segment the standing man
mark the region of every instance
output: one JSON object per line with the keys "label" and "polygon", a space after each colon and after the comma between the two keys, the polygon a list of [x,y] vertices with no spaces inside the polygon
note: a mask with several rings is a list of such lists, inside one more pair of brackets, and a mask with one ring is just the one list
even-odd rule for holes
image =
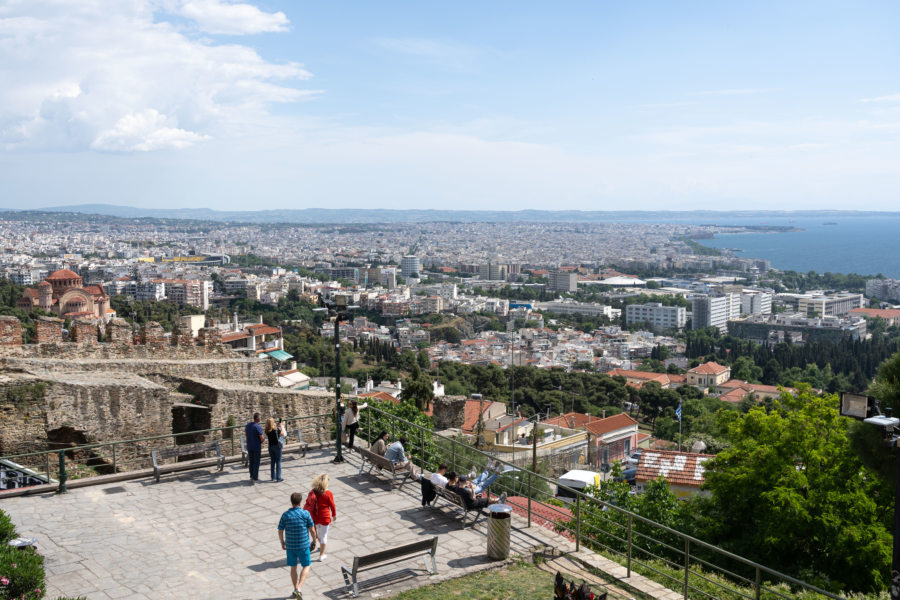
{"label": "standing man", "polygon": [[[300,507],[304,495],[300,492],[294,492],[290,497],[292,507],[283,513],[278,524],[278,533],[281,546],[286,552],[287,564],[290,568],[290,575],[293,588],[293,599],[302,600],[302,586],[309,573],[311,562],[311,539],[314,546],[317,537],[314,523],[309,513]],[[298,578],[297,568],[298,562],[302,568]]]}
{"label": "standing man", "polygon": [[260,415],[258,412],[253,414],[253,421],[249,422],[245,427],[245,437],[251,483],[257,483],[258,479],[261,456],[261,452],[262,442],[265,438],[260,422]]}

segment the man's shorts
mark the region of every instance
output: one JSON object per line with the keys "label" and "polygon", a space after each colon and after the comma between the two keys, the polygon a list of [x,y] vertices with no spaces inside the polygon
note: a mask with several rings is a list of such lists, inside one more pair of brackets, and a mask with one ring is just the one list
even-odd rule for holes
{"label": "man's shorts", "polygon": [[311,565],[311,555],[309,549],[307,548],[299,552],[295,552],[291,550],[287,550],[287,566],[294,567],[299,563],[301,567],[307,567]]}

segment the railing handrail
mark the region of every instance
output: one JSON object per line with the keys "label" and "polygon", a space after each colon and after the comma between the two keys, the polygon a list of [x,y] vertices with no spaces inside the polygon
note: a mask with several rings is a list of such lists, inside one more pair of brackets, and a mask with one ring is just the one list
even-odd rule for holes
{"label": "railing handrail", "polygon": [[[444,436],[422,426],[369,405],[368,409],[379,413],[388,418],[427,432],[436,437],[463,446],[470,452],[475,452],[493,460],[498,460],[505,465],[513,467],[543,481],[565,489],[581,500],[589,500],[619,513],[670,533],[691,544],[696,544],[713,552],[739,562],[749,567],[760,570],[771,575],[814,592],[819,593],[835,600],[847,600],[843,597],[833,594],[816,586],[795,578],[689,535],[646,518],[638,514],[587,495],[580,491],[566,486],[560,486],[557,481],[539,474],[529,469],[518,466],[476,448],[463,444],[452,438]],[[657,544],[662,542],[651,537]]]}
{"label": "railing handrail", "polygon": [[[102,442],[72,446],[62,446],[56,449],[10,455],[0,456],[1,460],[12,460],[17,458],[43,456],[48,454],[56,455],[61,451],[84,451],[104,447],[145,442],[162,439],[176,439],[182,436],[224,431],[233,431],[246,425],[237,425],[226,426],[207,429],[165,434],[107,442]],[[311,420],[324,417],[333,418],[332,413],[322,413],[320,414],[286,418],[282,420],[288,423],[305,420]]]}

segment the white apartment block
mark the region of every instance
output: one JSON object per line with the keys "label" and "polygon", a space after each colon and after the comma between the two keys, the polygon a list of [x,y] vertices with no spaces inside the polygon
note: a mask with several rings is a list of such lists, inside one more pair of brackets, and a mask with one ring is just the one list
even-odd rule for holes
{"label": "white apartment block", "polygon": [[874,298],[885,301],[889,301],[900,302],[900,280],[896,279],[871,279],[866,282],[865,293],[866,297]]}
{"label": "white apartment block", "polygon": [[560,314],[578,314],[590,316],[603,316],[611,319],[621,312],[616,311],[609,306],[596,303],[584,303],[576,302],[571,300],[567,301],[537,302],[533,303],[534,309],[552,312]]}
{"label": "white apartment block", "polygon": [[408,278],[414,275],[418,277],[422,270],[421,261],[417,256],[408,255],[403,257],[401,263],[401,273],[404,278]]}
{"label": "white apartment block", "polygon": [[741,295],[741,315],[758,314],[772,314],[772,302],[774,297],[773,293],[753,290],[744,290]]}
{"label": "white apartment block", "polygon": [[809,316],[844,316],[849,314],[852,309],[865,307],[863,294],[843,293],[838,294],[813,296],[802,296],[798,298],[798,304],[797,308],[800,313]]}
{"label": "white apartment block", "polygon": [[741,295],[736,293],[726,293],[718,295],[700,295],[692,297],[692,329],[700,329],[706,327],[717,327],[722,334],[727,333],[727,321],[739,318],[741,307]]}
{"label": "white apartment block", "polygon": [[646,323],[653,327],[664,330],[669,329],[681,329],[685,326],[687,318],[687,312],[685,307],[677,306],[665,306],[660,303],[649,303],[645,304],[633,304],[626,306],[626,324]]}
{"label": "white apartment block", "polygon": [[129,282],[127,289],[126,294],[133,297],[138,301],[163,301],[166,297],[166,284],[162,281],[152,280],[154,281],[134,282]]}
{"label": "white apartment block", "polygon": [[551,271],[548,276],[549,280],[549,289],[553,291],[572,292],[577,291],[577,286],[578,278],[577,274],[563,271]]}

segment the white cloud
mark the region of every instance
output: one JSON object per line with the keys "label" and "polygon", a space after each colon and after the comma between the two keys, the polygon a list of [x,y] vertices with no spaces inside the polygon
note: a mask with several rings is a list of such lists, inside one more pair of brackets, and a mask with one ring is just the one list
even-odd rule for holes
{"label": "white cloud", "polygon": [[283,12],[267,13],[250,4],[242,3],[232,3],[220,0],[188,0],[181,5],[180,14],[195,21],[203,31],[215,34],[238,35],[268,32],[282,32],[288,30],[289,20]]}
{"label": "white cloud", "polygon": [[474,48],[461,44],[426,38],[390,38],[382,37],[374,39],[374,43],[378,46],[389,51],[413,57],[431,63],[455,70],[461,70],[470,68],[476,63],[480,53]]}
{"label": "white cloud", "polygon": [[112,129],[101,132],[91,145],[92,149],[107,151],[119,152],[136,151],[147,151],[185,148],[205,138],[206,137],[187,130],[166,126],[167,118],[152,108],[139,113],[125,116],[118,120]]}
{"label": "white cloud", "polygon": [[[236,44],[219,44],[185,31],[169,21],[183,6],[170,0],[48,0],[40,4],[27,2],[0,4],[0,132],[0,149],[137,151],[184,148],[199,141],[261,126],[269,117],[269,107],[275,104],[295,102],[315,93],[297,86],[311,76],[300,64],[267,62],[254,48]],[[218,22],[221,31],[232,8],[242,14],[251,5],[200,1],[192,3],[224,8],[216,22],[214,9],[207,13],[207,24]],[[245,31],[260,30],[266,21],[246,18]],[[267,27],[275,27],[282,17],[259,12],[271,18]]]}

